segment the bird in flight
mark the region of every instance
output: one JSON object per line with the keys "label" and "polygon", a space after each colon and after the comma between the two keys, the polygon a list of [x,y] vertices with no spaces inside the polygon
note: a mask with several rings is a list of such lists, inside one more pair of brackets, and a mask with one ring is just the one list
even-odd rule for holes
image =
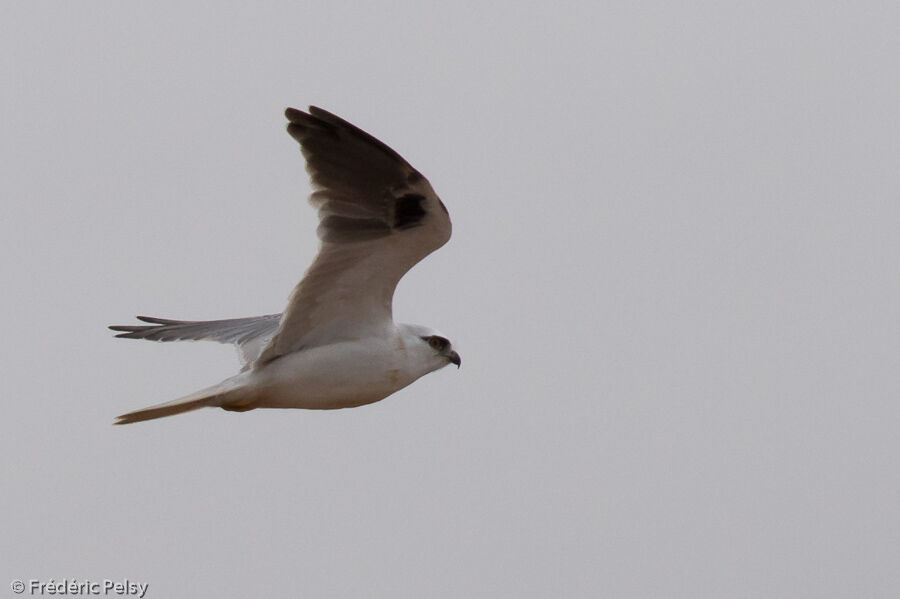
{"label": "bird in flight", "polygon": [[448,212],[426,178],[387,145],[339,117],[313,105],[308,112],[287,108],[287,132],[300,144],[313,189],[309,201],[318,211],[320,248],[310,267],[293,291],[284,313],[224,320],[186,321],[137,316],[145,325],[112,325],[117,337],[160,341],[207,340],[236,345],[243,365],[242,372],[219,383],[176,400],[129,412],[118,417],[115,424],[128,424],[213,406],[238,413],[258,408],[338,409],[377,402],[426,375],[451,363],[459,367],[462,361],[447,338],[424,326],[393,322],[392,299],[397,284],[408,270],[450,239],[451,225]]}

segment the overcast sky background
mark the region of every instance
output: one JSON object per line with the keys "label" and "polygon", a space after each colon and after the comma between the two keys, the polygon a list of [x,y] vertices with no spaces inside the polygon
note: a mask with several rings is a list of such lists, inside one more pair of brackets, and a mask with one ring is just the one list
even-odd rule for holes
{"label": "overcast sky background", "polygon": [[[900,590],[900,407],[900,202],[899,8],[894,2],[618,3],[393,3],[5,2],[0,6],[2,263],[4,329],[0,455],[3,464],[0,557],[2,579],[123,579],[150,583],[149,597],[538,597],[895,598]],[[427,176],[451,212],[455,236],[400,282],[394,317],[435,327],[452,339],[465,359],[372,406],[331,412],[206,410],[148,423],[113,428],[114,415],[192,392],[237,372],[238,363],[229,346],[114,340],[105,325],[131,322],[135,314],[203,320],[278,312],[316,251],[315,220],[300,152],[284,130],[283,108],[312,104],[331,110],[387,142]]]}

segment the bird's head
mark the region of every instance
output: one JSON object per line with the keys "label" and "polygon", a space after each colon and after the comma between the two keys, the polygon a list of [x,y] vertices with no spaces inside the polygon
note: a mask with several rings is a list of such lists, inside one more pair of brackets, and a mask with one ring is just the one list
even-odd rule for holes
{"label": "bird's head", "polygon": [[446,358],[448,363],[454,363],[458,369],[461,365],[461,359],[458,353],[453,349],[450,340],[440,335],[434,334],[432,335],[422,336],[421,339],[428,344],[431,349],[439,356]]}
{"label": "bird's head", "polygon": [[451,342],[436,331],[417,325],[403,325],[408,335],[408,338],[412,338],[414,344],[419,352],[432,360],[436,361],[435,365],[435,369],[443,367],[450,363],[454,364],[459,368],[461,364],[461,359],[458,353],[454,350]]}

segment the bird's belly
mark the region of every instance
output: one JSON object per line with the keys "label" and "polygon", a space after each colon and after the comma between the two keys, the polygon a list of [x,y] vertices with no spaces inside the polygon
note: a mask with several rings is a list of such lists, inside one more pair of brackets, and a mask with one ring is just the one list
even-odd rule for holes
{"label": "bird's belly", "polygon": [[333,409],[358,406],[378,401],[411,383],[414,379],[405,374],[401,367],[406,357],[402,347],[380,340],[369,342],[342,343],[309,349],[286,355],[270,363],[258,371],[256,385],[259,391],[255,407],[322,409]]}

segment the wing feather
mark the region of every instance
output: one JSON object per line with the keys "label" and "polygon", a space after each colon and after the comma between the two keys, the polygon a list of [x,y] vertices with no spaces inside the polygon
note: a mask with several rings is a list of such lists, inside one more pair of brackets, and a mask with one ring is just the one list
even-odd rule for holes
{"label": "wing feather", "polygon": [[427,180],[395,151],[374,137],[333,114],[311,106],[308,112],[287,108],[288,132],[300,144],[314,191],[309,199],[318,212],[320,223],[317,232],[321,242],[319,252],[303,278],[294,290],[276,333],[256,362],[262,364],[298,349],[377,334],[393,324],[391,307],[394,290],[401,277],[426,256],[446,243],[451,233],[451,223],[445,208]]}
{"label": "wing feather", "polygon": [[143,316],[136,317],[147,325],[111,325],[109,329],[119,332],[115,337],[134,339],[144,339],[158,341],[206,340],[235,345],[241,355],[242,363],[246,364],[255,361],[278,327],[282,314],[272,314],[262,316],[206,321],[185,321]]}

